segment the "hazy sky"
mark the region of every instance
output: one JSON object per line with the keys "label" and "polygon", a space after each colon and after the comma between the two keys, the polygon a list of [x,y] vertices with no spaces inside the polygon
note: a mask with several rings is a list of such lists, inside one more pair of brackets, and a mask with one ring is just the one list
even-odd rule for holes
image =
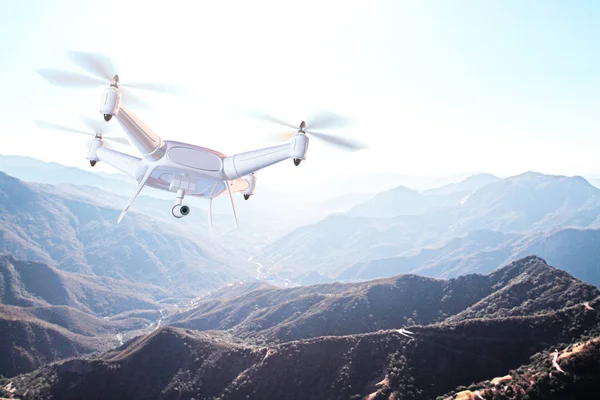
{"label": "hazy sky", "polygon": [[64,57],[67,50],[102,52],[117,60],[121,81],[166,81],[185,86],[191,94],[180,98],[147,94],[154,110],[139,110],[138,115],[165,139],[187,141],[231,154],[274,144],[264,138],[279,128],[241,118],[239,109],[255,108],[298,124],[312,109],[325,108],[348,115],[358,123],[344,134],[371,144],[370,151],[346,154],[313,139],[306,162],[296,169],[290,160],[260,174],[260,182],[270,187],[326,179],[334,179],[342,174],[393,173],[415,175],[443,175],[474,172],[488,172],[504,176],[531,170],[564,175],[600,174],[600,4],[594,1],[355,1],[112,1],[0,1],[0,74],[2,78],[0,154],[22,154],[89,169],[85,157],[85,139],[49,131],[38,131],[32,121],[37,118],[78,127],[77,115],[85,114],[100,117],[97,110],[101,90],[60,89],[47,84],[33,70],[38,67],[65,68],[80,71]]}

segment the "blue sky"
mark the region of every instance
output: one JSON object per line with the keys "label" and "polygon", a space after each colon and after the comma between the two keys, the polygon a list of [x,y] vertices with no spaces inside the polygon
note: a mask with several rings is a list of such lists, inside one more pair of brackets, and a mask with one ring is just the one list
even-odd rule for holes
{"label": "blue sky", "polygon": [[66,90],[49,86],[33,72],[38,66],[75,69],[64,56],[66,50],[100,51],[117,60],[122,81],[170,81],[186,87],[190,94],[179,98],[147,95],[155,110],[139,110],[140,117],[167,139],[185,140],[230,154],[272,144],[263,138],[275,128],[241,118],[239,108],[255,108],[298,122],[314,109],[327,108],[355,118],[358,124],[345,134],[372,144],[370,150],[349,155],[312,140],[307,162],[295,170],[290,162],[261,173],[261,183],[269,186],[288,185],[351,174],[392,173],[415,175],[440,175],[487,172],[505,176],[530,170],[565,175],[600,174],[600,121],[600,3],[589,1],[305,1],[208,2],[196,1],[153,2],[147,1],[0,1],[0,72],[3,83],[0,153],[23,154],[85,168],[84,140],[50,131],[38,132],[32,122],[36,118],[76,126],[78,114],[97,115],[98,90]]}

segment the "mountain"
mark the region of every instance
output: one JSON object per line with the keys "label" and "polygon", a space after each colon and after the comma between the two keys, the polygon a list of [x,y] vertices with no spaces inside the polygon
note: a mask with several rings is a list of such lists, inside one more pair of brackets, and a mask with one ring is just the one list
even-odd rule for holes
{"label": "mountain", "polygon": [[[147,332],[160,317],[162,310],[169,305],[158,301],[170,302],[169,293],[160,287],[129,282],[124,282],[109,278],[62,271],[43,263],[18,260],[11,256],[0,256],[0,356],[0,375],[9,376],[30,371],[45,363],[109,348],[120,343],[124,339]],[[131,315],[131,310],[139,310]]]}
{"label": "mountain", "polygon": [[574,279],[565,272],[548,266],[545,261],[537,257],[527,257],[512,263],[489,275],[467,275],[446,281],[409,275],[360,283],[346,284],[337,283],[285,289],[263,286],[226,296],[220,291],[216,292],[218,299],[209,294],[188,310],[171,315],[165,322],[172,326],[198,330],[227,330],[240,337],[250,337],[269,342],[279,342],[323,336],[363,333],[415,324],[425,325],[445,321],[456,321],[475,318],[532,315],[571,306],[576,302],[591,301],[600,295],[599,289]]}
{"label": "mountain", "polygon": [[[59,398],[64,399],[87,398],[140,399],[145,398],[212,399],[232,400],[252,398],[323,399],[374,399],[378,398],[409,399],[435,398],[465,385],[499,376],[530,362],[530,356],[555,348],[580,349],[571,345],[600,335],[600,315],[596,310],[600,305],[598,290],[576,280],[530,256],[487,277],[477,276],[470,277],[493,285],[492,291],[500,296],[484,296],[486,307],[481,309],[482,315],[464,315],[465,319],[449,320],[431,324],[408,326],[408,331],[396,330],[402,326],[357,334],[338,336],[322,336],[276,344],[250,345],[226,332],[199,332],[182,328],[165,327],[131,340],[117,348],[98,355],[53,363],[28,374],[3,380],[1,384],[12,396],[33,399]],[[474,296],[464,287],[457,286],[442,303],[447,307],[459,310],[455,315],[470,309],[465,297]],[[526,281],[544,288],[529,297],[521,290]],[[261,287],[233,287],[237,294],[251,293]],[[340,324],[353,323],[352,306],[345,311],[335,310],[339,314],[351,314]],[[329,285],[331,294],[344,292],[343,285]],[[581,304],[588,295],[597,297],[589,301],[592,311]],[[370,299],[372,303],[387,301],[388,295],[383,295]],[[316,320],[312,323],[333,327],[331,322]],[[430,310],[439,309],[441,303],[433,301]],[[426,297],[428,293],[416,289],[414,293]],[[213,301],[224,300],[222,291]],[[559,289],[553,289],[553,282],[558,282]],[[404,290],[413,290],[408,284]],[[575,353],[588,354],[588,350]]]}
{"label": "mountain", "polygon": [[[433,254],[427,250],[450,246],[446,249],[475,255],[472,251],[478,247],[483,251],[478,253],[489,266],[498,266],[515,253],[522,255],[516,242],[514,247],[504,240],[522,239],[526,236],[545,236],[548,232],[563,228],[600,228],[600,191],[582,178],[544,175],[536,173],[526,173],[487,184],[461,200],[455,199],[455,205],[447,207],[444,199],[431,208],[424,199],[435,199],[440,196],[428,196],[402,188],[397,191],[413,199],[404,202],[407,208],[412,207],[421,214],[379,218],[353,215],[353,211],[389,197],[384,193],[344,214],[330,216],[315,224],[299,228],[267,246],[259,261],[265,264],[277,264],[278,275],[292,280],[314,269],[331,278],[342,276],[351,279],[357,278],[345,269],[366,270],[356,265],[386,259],[410,259],[416,263],[418,253]],[[447,264],[442,259],[428,276],[448,277],[471,272],[472,265],[482,265],[476,260],[470,261],[454,256],[454,262]],[[385,214],[387,209],[385,203],[377,203],[370,212]],[[459,249],[455,240],[466,237],[471,249]],[[488,243],[489,232],[500,240],[481,247],[472,241]],[[417,265],[409,269],[396,270],[393,274],[416,271]],[[367,273],[366,279],[382,276]],[[475,238],[479,234],[485,235],[482,239]],[[391,203],[398,209],[396,201]]]}
{"label": "mountain", "polygon": [[487,185],[473,193],[457,211],[457,222],[453,225],[456,232],[467,232],[476,229],[488,229],[506,232],[535,232],[569,226],[586,227],[598,225],[600,211],[600,191],[581,177],[552,176],[529,172]]}
{"label": "mountain", "polygon": [[22,373],[29,372],[47,363],[92,352],[99,349],[108,350],[108,346],[106,340],[79,334],[75,334],[64,328],[31,316],[18,313],[13,309],[0,305],[0,375],[7,376],[12,376]]}
{"label": "mountain", "polygon": [[67,306],[83,312],[100,316],[110,316],[134,309],[159,309],[158,301],[169,298],[169,292],[159,286],[121,281],[113,278],[61,271],[49,265],[39,262],[30,262],[18,260],[11,256],[0,256],[0,304],[25,307],[42,306]]}
{"label": "mountain", "polygon": [[[370,261],[357,263],[343,270],[336,278],[343,280],[364,279],[373,279],[405,273],[413,273],[426,276],[445,279],[469,273],[487,273],[492,271],[511,257],[513,247],[525,236],[517,234],[512,234],[483,230],[471,232],[463,237],[454,238],[440,246],[425,247],[417,251],[404,256],[378,259]],[[524,255],[537,254],[538,253],[528,253]]]}
{"label": "mountain", "polygon": [[490,183],[498,181],[500,178],[487,174],[478,174],[459,182],[446,185],[439,188],[431,189],[420,192],[401,186],[380,193],[367,201],[357,205],[348,212],[350,216],[373,218],[391,218],[404,215],[419,215],[442,209],[456,207],[472,193]]}
{"label": "mountain", "polygon": [[452,183],[436,188],[428,189],[422,192],[427,195],[446,195],[456,193],[471,193],[491,183],[497,182],[502,178],[500,178],[491,174],[483,173],[480,174],[472,175],[457,183]]}
{"label": "mountain", "polygon": [[[349,194],[313,203],[301,195],[283,192],[266,187],[259,182],[255,196],[249,201],[243,201],[240,195],[235,196],[236,207],[240,223],[240,231],[233,233],[238,245],[245,246],[249,244],[249,249],[262,245],[265,240],[278,237],[306,224],[315,223],[334,212],[344,212],[362,200],[367,200],[370,195],[364,194]],[[50,163],[28,157],[18,156],[0,155],[0,171],[24,181],[45,192],[78,199],[84,199],[88,202],[121,210],[135,190],[135,182],[130,178],[121,174],[112,174],[70,167],[55,163]],[[135,202],[131,212],[139,212],[172,224],[176,223],[170,213],[175,194],[146,187]],[[231,206],[225,195],[213,200],[213,213],[215,229],[218,234],[229,231],[235,226]],[[191,217],[185,219],[189,225],[190,218],[200,221],[201,229],[193,229],[205,237],[208,232],[208,203],[205,199],[187,198],[186,202],[192,207],[193,213]]]}
{"label": "mountain", "polygon": [[534,254],[538,255],[553,265],[561,265],[561,268],[577,278],[600,287],[600,253],[597,244],[600,239],[600,230],[567,228],[551,231],[541,234],[511,234],[489,231],[474,231],[463,237],[453,239],[439,247],[426,247],[415,253],[405,256],[380,259],[355,264],[345,269],[336,278],[341,280],[374,279],[405,273],[410,273],[430,277],[445,279],[469,273],[488,273],[505,264],[517,259]]}
{"label": "mountain", "polygon": [[[19,259],[42,262],[66,271],[113,278],[128,281],[160,286],[183,296],[197,296],[200,291],[221,286],[226,282],[249,276],[245,269],[249,266],[242,257],[236,259],[236,253],[229,251],[225,252],[216,242],[209,243],[192,230],[193,235],[179,228],[131,211],[121,224],[115,223],[120,210],[90,202],[84,198],[46,192],[0,172],[0,253],[12,254]],[[240,263],[241,267],[231,266]]]}
{"label": "mountain", "polygon": [[575,229],[571,228],[552,231],[544,235],[537,235],[532,237],[528,240],[523,242],[522,247],[512,256],[515,258],[521,257],[526,254],[538,254],[549,262],[555,265],[561,265],[563,269],[579,279],[594,285],[600,288],[600,249],[597,247],[600,242],[600,229]]}
{"label": "mountain", "polygon": [[438,196],[434,195],[428,196],[402,186],[400,186],[388,191],[378,194],[371,199],[363,203],[357,205],[348,211],[347,215],[366,218],[392,218],[405,215],[416,215],[425,214],[440,209],[455,207],[465,195],[462,193],[453,193]]}
{"label": "mountain", "polygon": [[56,163],[51,163],[24,156],[6,155],[0,155],[0,171],[24,181],[31,182],[55,185],[67,183],[82,186],[90,186],[98,188],[108,192],[122,195],[135,191],[135,185],[133,181],[127,177],[121,174],[110,174],[93,171],[87,171],[79,168],[71,167]]}

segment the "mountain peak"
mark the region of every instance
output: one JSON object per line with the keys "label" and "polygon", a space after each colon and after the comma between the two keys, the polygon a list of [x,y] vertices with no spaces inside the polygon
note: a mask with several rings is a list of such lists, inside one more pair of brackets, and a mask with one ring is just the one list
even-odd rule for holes
{"label": "mountain peak", "polygon": [[459,182],[453,183],[437,188],[426,190],[424,193],[428,195],[446,195],[459,192],[472,192],[481,188],[489,184],[500,180],[500,178],[488,173],[480,173],[468,177]]}
{"label": "mountain peak", "polygon": [[553,183],[566,183],[578,185],[578,186],[596,188],[583,177],[579,176],[551,175],[533,171],[526,171],[528,172],[506,178],[507,182],[515,183],[524,186],[540,186]]}

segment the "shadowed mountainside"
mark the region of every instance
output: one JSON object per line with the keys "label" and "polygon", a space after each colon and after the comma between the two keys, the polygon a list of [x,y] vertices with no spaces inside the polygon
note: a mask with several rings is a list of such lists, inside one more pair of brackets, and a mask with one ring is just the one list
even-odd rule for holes
{"label": "shadowed mountainside", "polygon": [[168,292],[164,289],[151,285],[135,284],[106,277],[93,276],[77,273],[64,272],[43,263],[18,260],[11,256],[0,256],[0,302],[4,304],[24,307],[53,305],[60,306],[69,306],[81,311],[102,316],[112,315],[134,309],[155,309],[159,308],[157,301],[168,297]]}
{"label": "shadowed mountainside", "polygon": [[[471,320],[424,327],[411,327],[412,338],[395,331],[383,331],[359,335],[323,337],[264,347],[248,347],[218,333],[201,333],[175,328],[162,328],[149,335],[138,338],[115,350],[95,358],[59,362],[11,380],[10,385],[16,389],[17,396],[27,391],[27,399],[59,398],[63,399],[88,398],[140,399],[154,397],[188,399],[244,399],[248,398],[335,399],[390,398],[419,399],[436,397],[466,382],[478,381],[526,363],[529,356],[557,343],[568,342],[586,334],[598,332],[600,320],[596,312],[587,313],[582,307],[576,306],[543,315]],[[451,368],[460,364],[469,368]]]}
{"label": "shadowed mountainside", "polygon": [[[598,377],[600,373],[600,336],[594,338],[575,343],[554,352],[546,351],[538,353],[531,357],[531,362],[509,372],[509,374],[471,385],[467,388],[461,387],[447,394],[442,398],[447,399],[467,400],[474,399],[478,395],[486,399],[503,400],[515,399],[526,400],[596,399],[600,388],[600,381]],[[552,364],[556,357],[556,365]]]}
{"label": "shadowed mountainside", "polygon": [[168,325],[200,330],[230,330],[233,334],[269,341],[288,341],[319,336],[363,333],[415,324],[425,325],[446,320],[455,321],[473,318],[530,315],[556,310],[599,297],[599,289],[575,279],[563,271],[550,267],[540,258],[528,257],[511,264],[489,275],[468,275],[446,281],[410,275],[352,284],[338,283],[286,289],[249,286],[246,292],[237,292],[230,297],[222,295],[227,288],[199,300],[192,309],[173,315],[166,320]]}

